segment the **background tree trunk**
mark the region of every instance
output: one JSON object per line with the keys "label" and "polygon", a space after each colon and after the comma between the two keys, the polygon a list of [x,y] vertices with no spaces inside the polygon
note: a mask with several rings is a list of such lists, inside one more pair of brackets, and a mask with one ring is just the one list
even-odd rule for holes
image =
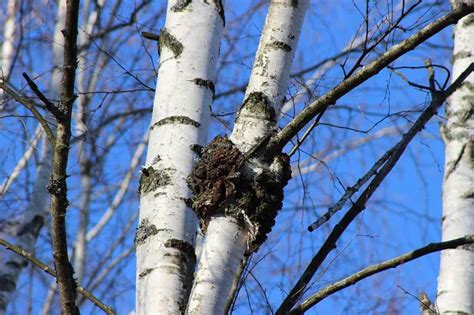
{"label": "background tree trunk", "polygon": [[[446,111],[447,123],[441,129],[445,146],[445,170],[443,188],[442,240],[449,240],[474,232],[474,87],[474,74],[471,74],[463,84],[450,98],[446,105]],[[474,314],[474,247],[473,244],[441,252],[441,258],[438,282],[437,305],[441,314]],[[454,44],[452,78],[456,78],[474,59],[474,14],[470,14],[458,22],[454,29]],[[452,1],[453,6],[459,5],[462,1]]]}
{"label": "background tree trunk", "polygon": [[[13,228],[11,237],[13,243],[29,252],[34,252],[34,250],[39,233],[44,224],[48,219],[48,207],[49,195],[46,189],[51,171],[52,156],[51,145],[43,130],[40,130],[42,140],[40,161],[36,170],[33,190],[26,214],[14,225],[18,225]],[[21,257],[11,252],[5,252],[0,262],[0,283],[5,284],[0,286],[0,314],[6,311],[7,307],[12,295],[15,291],[18,279],[22,270],[26,265],[26,261]],[[64,28],[66,12],[66,5],[65,1],[59,1],[57,16],[55,27],[53,46],[54,66],[51,77],[50,86],[50,99],[58,99],[60,94],[64,45],[64,37],[61,32]]]}

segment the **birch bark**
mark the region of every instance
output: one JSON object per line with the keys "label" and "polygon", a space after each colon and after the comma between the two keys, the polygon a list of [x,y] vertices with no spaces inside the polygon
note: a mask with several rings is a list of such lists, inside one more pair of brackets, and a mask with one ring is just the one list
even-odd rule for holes
{"label": "birch bark", "polygon": [[[19,4],[17,0],[9,0],[7,6],[7,11],[6,13],[7,17],[4,25],[3,36],[3,41],[1,49],[1,56],[0,65],[1,71],[0,75],[7,80],[8,80],[10,74],[13,61],[15,53],[15,49],[14,45],[16,32],[16,11]],[[4,94],[3,90],[0,90],[0,97]]]}
{"label": "birch bark", "polygon": [[[276,131],[276,121],[283,103],[295,50],[303,22],[306,9],[309,1],[274,0],[270,2],[269,8],[243,104],[240,110],[230,140],[243,155],[267,137]],[[206,237],[187,311],[190,314],[223,314],[230,293],[235,274],[246,252],[249,253],[256,248],[252,248],[255,240],[266,235],[260,236],[259,223],[249,221],[245,209],[239,209],[238,201],[233,205],[227,205],[231,212],[242,214],[247,224],[226,213],[213,216],[207,226]],[[255,178],[274,168],[280,168],[279,162],[252,159],[244,169],[248,176]],[[266,219],[272,221],[275,217]],[[224,213],[228,210],[220,210]]]}
{"label": "birch bark", "polygon": [[[443,200],[442,241],[449,240],[473,233],[474,229],[474,91],[474,74],[471,74],[457,91],[453,93],[446,106],[447,124],[440,129],[445,143],[445,170],[443,186]],[[441,258],[438,282],[437,306],[441,314],[474,314],[474,246],[467,245],[454,249],[449,249],[441,252]],[[459,21],[454,30],[454,44],[452,78],[456,78],[468,65],[474,61],[474,14],[470,14]],[[452,1],[453,7],[457,5],[459,1]]]}
{"label": "birch bark", "polygon": [[136,308],[137,314],[180,314],[184,312],[191,286],[195,265],[195,254],[194,250],[197,227],[197,216],[190,207],[190,192],[186,180],[192,169],[198,148],[205,143],[210,115],[209,109],[214,93],[214,83],[218,53],[224,24],[224,14],[221,1],[183,1],[177,0],[168,2],[165,26],[161,31],[159,43],[160,60],[146,162],[140,181],[140,207],[139,224],[135,240],[137,251],[137,287]]}

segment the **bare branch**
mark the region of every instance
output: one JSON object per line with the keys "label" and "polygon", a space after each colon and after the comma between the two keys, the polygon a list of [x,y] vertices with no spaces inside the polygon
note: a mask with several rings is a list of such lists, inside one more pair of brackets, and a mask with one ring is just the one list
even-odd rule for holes
{"label": "bare branch", "polygon": [[79,7],[79,0],[67,1],[65,25],[63,32],[64,38],[64,61],[60,103],[58,109],[62,114],[57,117],[58,123],[56,137],[56,143],[53,149],[53,163],[51,177],[47,189],[51,196],[51,230],[53,254],[59,291],[61,310],[63,314],[81,314],[75,302],[77,285],[75,280],[72,266],[69,260],[65,217],[67,208],[69,204],[67,193],[67,166],[70,147],[71,133],[71,122],[72,108],[75,98],[74,91],[75,79],[75,75],[77,64],[77,48],[76,44],[77,38],[78,17]]}
{"label": "bare branch", "polygon": [[44,94],[40,91],[38,87],[34,82],[28,75],[26,72],[21,73],[25,79],[32,90],[45,105],[48,110],[49,111],[53,114],[56,119],[60,120],[61,118],[61,113],[57,107],[50,101],[46,98]]}
{"label": "bare branch", "polygon": [[277,314],[284,314],[290,310],[296,303],[300,297],[304,294],[306,287],[315,273],[329,254],[336,246],[336,242],[352,222],[365,208],[366,203],[395,165],[403,153],[410,142],[418,132],[422,130],[431,117],[435,115],[440,107],[451,93],[462,84],[463,80],[474,70],[474,63],[471,64],[453,83],[445,92],[432,91],[433,98],[430,105],[426,108],[413,125],[403,136],[401,140],[390,149],[391,153],[390,156],[377,172],[374,178],[367,187],[361,194],[357,200],[334,228],[318,252],[313,258],[293,288],[278,309]]}
{"label": "bare branch", "polygon": [[396,59],[415,48],[420,44],[433,36],[449,25],[457,23],[460,19],[474,11],[474,4],[466,4],[464,3],[444,16],[435,21],[407,39],[394,46],[377,59],[346,79],[330,91],[308,106],[299,114],[276,135],[275,134],[263,150],[270,153],[281,152],[282,148],[310,121],[317,115],[336,102],[340,98],[364,82],[378,73]]}
{"label": "bare branch", "polygon": [[46,120],[36,108],[35,104],[17,94],[14,90],[7,86],[6,82],[0,81],[0,88],[3,90],[18,102],[27,108],[31,112],[41,125],[45,131],[52,146],[54,146],[56,141],[55,137],[50,127],[48,122]]}
{"label": "bare branch", "polygon": [[338,281],[322,289],[313,295],[304,302],[293,309],[289,314],[300,314],[306,311],[327,297],[343,289],[355,284],[368,277],[386,270],[397,267],[411,261],[429,254],[443,250],[456,248],[465,245],[474,243],[474,235],[469,235],[467,236],[448,241],[436,243],[431,243],[426,246],[404,254],[381,263],[370,266],[352,275]]}
{"label": "bare branch", "polygon": [[[4,246],[7,249],[11,251],[24,258],[50,275],[56,278],[56,273],[54,269],[45,264],[27,251],[17,246],[16,246],[1,238],[0,239],[0,245]],[[102,302],[90,292],[84,288],[78,286],[77,291],[82,295],[89,300],[95,305],[101,309],[107,314],[116,314],[110,307],[106,305]]]}

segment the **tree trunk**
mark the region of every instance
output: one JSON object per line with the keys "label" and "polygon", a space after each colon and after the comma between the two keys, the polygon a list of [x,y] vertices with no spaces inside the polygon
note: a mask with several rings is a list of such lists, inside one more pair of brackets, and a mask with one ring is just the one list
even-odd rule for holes
{"label": "tree trunk", "polygon": [[[22,216],[15,230],[13,243],[29,252],[34,252],[35,245],[41,228],[46,221],[48,213],[45,211],[48,206],[49,195],[46,189],[51,171],[51,166],[52,156],[51,145],[48,141],[44,132],[43,135],[42,153],[36,170],[35,179],[32,192],[25,215]],[[26,266],[26,261],[21,257],[9,251],[4,253],[0,265],[0,314],[4,314],[15,290],[21,270]],[[60,1],[59,3],[53,43],[54,66],[50,84],[50,99],[59,99],[61,83],[61,72],[63,56],[63,48],[64,38],[61,31],[64,27],[65,21],[66,5],[65,1]]]}
{"label": "tree trunk", "polygon": [[[227,162],[230,174],[223,174],[221,178],[208,178],[208,185],[213,185],[216,191],[220,190],[219,183],[225,187],[225,196],[216,196],[206,197],[206,189],[200,189],[200,176],[195,173],[201,168],[200,164],[193,173],[196,177],[194,192],[204,191],[203,195],[196,194],[194,205],[200,213],[201,225],[207,233],[188,307],[188,314],[222,314],[230,294],[235,275],[244,256],[256,250],[262,244],[274,223],[276,213],[281,207],[282,190],[288,179],[284,170],[288,165],[273,156],[268,160],[259,156],[247,163],[246,154],[262,141],[275,132],[276,122],[285,96],[294,54],[303,22],[308,1],[271,1],[243,104],[239,112],[230,141],[219,137],[207,148],[200,162],[208,175],[212,176],[213,168],[220,168]],[[272,199],[276,196],[265,190],[273,188],[277,193],[276,202],[258,198],[259,193]],[[210,205],[209,199],[214,200],[225,199],[220,204]],[[279,178],[270,185],[269,177]],[[242,190],[251,187],[246,193],[242,194]],[[227,204],[225,200],[234,200]],[[265,204],[272,204],[266,209]]]}
{"label": "tree trunk", "polygon": [[[443,188],[443,204],[442,237],[443,241],[452,239],[473,233],[474,229],[474,92],[474,74],[471,74],[464,82],[462,86],[451,96],[446,106],[447,124],[441,128],[442,135],[445,145],[445,170]],[[474,246],[467,245],[454,249],[442,251],[438,281],[437,306],[441,314],[474,314]],[[454,29],[454,45],[452,78],[456,78],[474,59],[474,14],[470,14],[458,22]],[[453,0],[453,6],[457,5]]]}
{"label": "tree trunk", "polygon": [[195,241],[197,229],[197,217],[190,206],[191,194],[187,184],[187,178],[190,174],[199,149],[205,143],[210,115],[209,110],[214,93],[214,83],[218,53],[224,24],[224,14],[221,1],[187,1],[175,0],[168,3],[165,27],[161,31],[159,42],[160,62],[150,133],[146,164],[140,180],[140,209],[139,224],[135,240],[137,251],[137,285],[136,310],[138,314],[180,314],[184,312],[191,287],[195,264]]}

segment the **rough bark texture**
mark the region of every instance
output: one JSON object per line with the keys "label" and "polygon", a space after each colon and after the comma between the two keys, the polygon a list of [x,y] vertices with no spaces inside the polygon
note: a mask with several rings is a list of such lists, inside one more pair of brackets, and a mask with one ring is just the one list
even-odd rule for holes
{"label": "rough bark texture", "polygon": [[209,110],[214,92],[215,71],[224,22],[220,1],[169,1],[165,26],[160,33],[159,45],[160,65],[152,118],[146,164],[142,171],[140,182],[140,213],[139,224],[135,241],[137,249],[137,314],[181,314],[185,310],[192,282],[196,259],[194,249],[198,223],[198,218],[190,206],[191,193],[186,181],[191,172],[196,156],[195,148],[205,145],[210,114]]}
{"label": "rough bark texture", "polygon": [[[188,314],[222,314],[231,291],[234,276],[245,253],[256,251],[266,238],[272,227],[283,198],[283,188],[290,177],[289,158],[279,152],[266,156],[255,158],[253,154],[256,147],[275,132],[276,122],[286,91],[295,50],[301,29],[308,1],[275,0],[271,1],[245,97],[229,140],[219,137],[204,150],[203,156],[193,173],[190,183],[196,195],[193,204],[201,219],[201,224],[206,230],[206,239],[188,306]],[[216,257],[210,258],[211,253],[219,253]],[[217,270],[226,270],[225,274]]]}
{"label": "rough bark texture", "polygon": [[233,217],[242,228],[248,228],[251,235],[249,242],[249,251],[253,252],[265,241],[274,224],[277,213],[282,208],[283,190],[291,176],[291,172],[288,155],[283,154],[279,155],[268,169],[262,168],[260,172],[256,173],[247,165],[245,157],[228,138],[217,136],[204,150],[201,158],[197,163],[189,180],[190,187],[194,194],[193,207],[197,212],[203,232],[206,232],[209,222],[213,216],[223,215],[229,217]]}
{"label": "rough bark texture", "polygon": [[[474,74],[471,74],[464,83],[450,98],[446,106],[447,123],[441,129],[445,145],[445,170],[443,188],[443,203],[442,240],[448,240],[474,232]],[[441,314],[474,314],[474,246],[467,245],[454,249],[445,250],[441,254],[440,271],[438,281],[437,306]],[[459,21],[454,30],[454,44],[452,77],[456,78],[474,59],[474,14],[470,14]],[[461,5],[457,3],[453,2],[453,6]]]}
{"label": "rough bark texture", "polygon": [[75,76],[75,72],[77,64],[77,48],[76,43],[77,35],[79,0],[68,0],[66,3],[66,12],[65,27],[63,31],[64,39],[64,57],[63,76],[61,84],[61,96],[58,108],[60,114],[56,118],[58,122],[56,134],[56,143],[53,149],[53,164],[51,176],[47,189],[51,196],[51,230],[53,253],[60,298],[61,310],[63,314],[79,314],[79,309],[75,306],[76,290],[77,286],[73,274],[73,269],[70,263],[68,255],[66,228],[65,216],[68,205],[67,190],[67,166],[70,147],[71,129],[71,120],[72,108],[75,98],[74,92]]}

